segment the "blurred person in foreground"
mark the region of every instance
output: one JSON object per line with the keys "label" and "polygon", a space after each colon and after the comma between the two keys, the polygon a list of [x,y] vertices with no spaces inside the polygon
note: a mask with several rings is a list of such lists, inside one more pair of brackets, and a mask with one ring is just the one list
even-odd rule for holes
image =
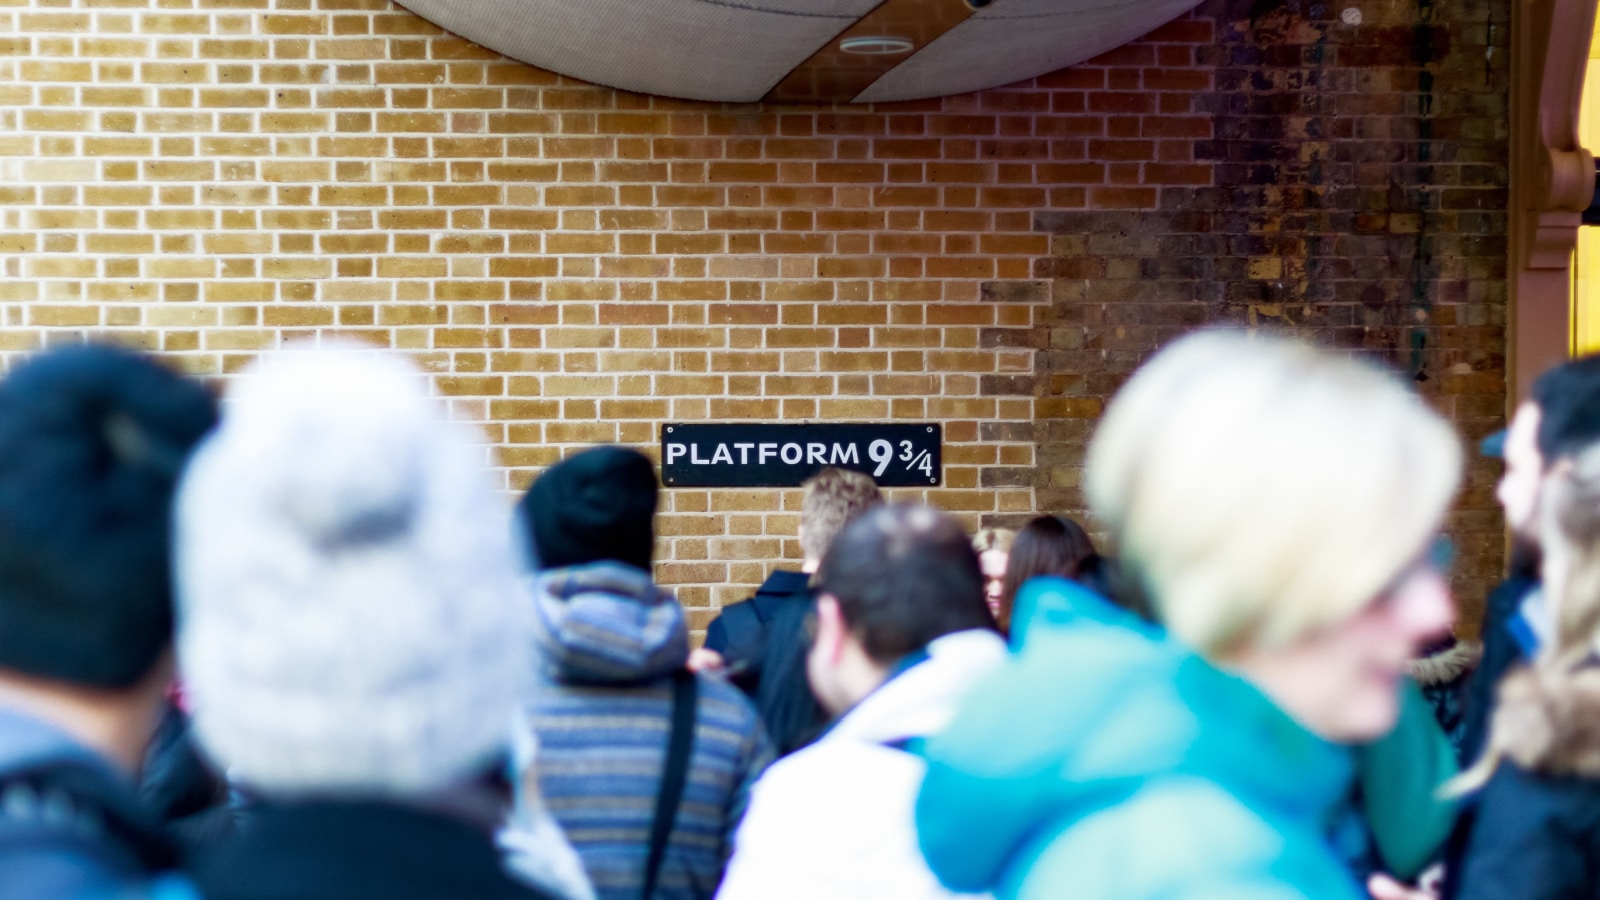
{"label": "blurred person in foreground", "polygon": [[539,781],[550,809],[577,849],[601,900],[699,900],[715,893],[750,787],[772,755],[760,720],[743,695],[718,676],[693,674],[686,667],[690,647],[684,613],[671,594],[655,586],[651,572],[659,486],[651,460],[631,449],[603,445],[573,455],[538,476],[519,506],[541,568],[527,601],[534,615],[534,645],[540,681],[526,708],[539,743]]}
{"label": "blurred person in foreground", "polygon": [[[1328,830],[1353,791],[1353,745],[1381,737],[1396,724],[1402,675],[1417,647],[1448,630],[1453,613],[1447,587],[1429,554],[1461,474],[1460,450],[1450,428],[1397,380],[1367,364],[1283,338],[1209,331],[1180,339],[1139,371],[1112,402],[1090,448],[1086,482],[1091,506],[1119,548],[1122,573],[1152,599],[1165,633],[1065,582],[1043,579],[1023,592],[1013,633],[1020,652],[968,696],[951,727],[928,743],[929,770],[916,807],[921,846],[935,873],[953,890],[992,890],[1000,898],[1360,897],[1364,893]],[[1066,593],[1081,612],[1030,623],[1036,592]]]}
{"label": "blurred person in foreground", "polygon": [[1046,575],[1077,579],[1084,563],[1097,555],[1091,539],[1078,523],[1064,516],[1044,515],[1032,519],[1016,533],[1007,556],[997,604],[991,608],[1002,634],[1008,634],[1017,594],[1023,584],[1033,578]]}
{"label": "blurred person in foreground", "polygon": [[823,556],[839,532],[855,518],[884,502],[874,481],[864,473],[829,467],[804,482],[798,541],[804,558],[799,572],[776,568],[750,599],[726,606],[707,627],[705,646],[691,654],[691,668],[722,672],[755,703],[777,755],[786,755],[810,742],[827,725],[828,715],[816,701],[807,683],[805,660],[809,641],[803,628],[814,607],[815,597],[810,582]]}
{"label": "blurred person in foreground", "polygon": [[200,383],[168,370],[147,357],[106,345],[52,350],[23,362],[0,383],[0,895],[11,900],[52,900],[90,896],[193,897],[192,887],[170,873],[180,861],[154,818],[137,803],[132,780],[158,720],[171,677],[172,610],[169,524],[174,488],[192,447],[216,421],[216,402]]}
{"label": "blurred person in foreground", "polygon": [[1597,896],[1600,886],[1595,860],[1600,858],[1600,691],[1600,445],[1554,463],[1539,496],[1539,534],[1543,555],[1543,587],[1549,607],[1547,638],[1530,664],[1514,668],[1501,683],[1484,760],[1459,780],[1460,789],[1483,787],[1459,870],[1448,879],[1448,896],[1471,900],[1514,897],[1573,898]]}
{"label": "blurred person in foreground", "polygon": [[493,491],[481,446],[426,393],[423,374],[371,349],[293,349],[265,357],[235,382],[222,426],[200,447],[180,486],[176,522],[180,625],[178,649],[198,742],[251,802],[235,836],[197,859],[194,878],[207,898],[550,898],[507,875],[493,837],[510,806],[509,756],[531,667],[517,577],[523,569],[509,519]]}
{"label": "blurred person in foreground", "polygon": [[869,511],[842,531],[821,562],[814,641],[807,660],[811,686],[829,712],[841,717],[820,740],[774,764],[755,785],[748,813],[736,836],[735,851],[719,900],[779,900],[783,898],[949,898],[918,853],[911,813],[924,768],[916,746],[946,725],[961,695],[1006,656],[1005,644],[994,630],[983,597],[982,574],[963,529],[948,516],[925,506],[893,505]]}

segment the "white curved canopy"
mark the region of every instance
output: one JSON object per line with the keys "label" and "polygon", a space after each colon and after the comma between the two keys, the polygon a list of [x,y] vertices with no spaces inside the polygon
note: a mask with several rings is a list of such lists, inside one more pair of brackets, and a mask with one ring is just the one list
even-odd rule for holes
{"label": "white curved canopy", "polygon": [[[412,11],[459,35],[518,60],[582,80],[637,92],[696,100],[755,101],[764,98],[788,76],[870,14],[880,17],[892,6],[899,16],[918,16],[920,4],[931,18],[939,6],[948,15],[948,0],[524,0],[398,0]],[[942,34],[902,58],[883,63],[886,71],[863,90],[844,88],[849,95],[817,99],[866,102],[914,99],[980,90],[1029,78],[1085,60],[1136,38],[1193,8],[1198,0],[995,0],[963,16]],[[820,57],[812,67],[830,65]]]}

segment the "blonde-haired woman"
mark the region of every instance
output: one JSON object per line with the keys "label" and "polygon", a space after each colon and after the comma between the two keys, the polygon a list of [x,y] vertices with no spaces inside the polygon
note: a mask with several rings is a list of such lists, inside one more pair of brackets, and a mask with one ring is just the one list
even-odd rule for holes
{"label": "blonde-haired woman", "polygon": [[979,530],[972,538],[973,549],[978,555],[985,588],[985,599],[991,614],[998,619],[1001,613],[1001,602],[1005,577],[1009,562],[1009,556],[1016,534],[1014,530],[1002,528],[985,528]]}
{"label": "blonde-haired woman", "polygon": [[1364,895],[1325,836],[1330,814],[1350,792],[1351,753],[1334,742],[1370,741],[1394,725],[1401,674],[1420,645],[1448,630],[1453,613],[1447,589],[1429,554],[1460,477],[1461,453],[1451,429],[1400,382],[1371,365],[1288,339],[1207,331],[1178,341],[1138,372],[1111,404],[1090,448],[1086,483],[1092,508],[1110,532],[1126,574],[1152,599],[1170,635],[1143,630],[1064,582],[1041,579],[1022,592],[1017,615],[1039,610],[1038,621],[1024,623],[1020,651],[1000,673],[976,688],[951,729],[928,744],[929,770],[918,806],[919,838],[935,871],[951,889],[993,892],[998,898],[1357,897]]}
{"label": "blonde-haired woman", "polygon": [[1600,717],[1600,447],[1592,447],[1576,457],[1557,461],[1546,476],[1539,505],[1544,587],[1550,638],[1532,666],[1511,672],[1501,684],[1484,761],[1463,777],[1461,787],[1484,786],[1460,871],[1449,873],[1448,895],[1463,898],[1589,898],[1600,892]]}

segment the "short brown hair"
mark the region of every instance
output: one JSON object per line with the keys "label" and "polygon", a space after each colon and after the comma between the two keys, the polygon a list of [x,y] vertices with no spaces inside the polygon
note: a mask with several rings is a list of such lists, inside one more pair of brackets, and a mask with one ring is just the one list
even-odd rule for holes
{"label": "short brown hair", "polygon": [[890,665],[945,635],[972,629],[993,630],[994,624],[984,599],[983,578],[977,557],[964,530],[952,517],[929,506],[899,503],[870,509],[850,523],[827,551],[818,573],[819,589],[837,600],[843,619],[868,656],[881,665]]}
{"label": "short brown hair", "polygon": [[820,561],[837,535],[853,520],[869,509],[882,504],[882,497],[873,479],[864,473],[830,467],[823,469],[803,483],[804,493],[802,502],[800,539],[802,552],[807,559]]}

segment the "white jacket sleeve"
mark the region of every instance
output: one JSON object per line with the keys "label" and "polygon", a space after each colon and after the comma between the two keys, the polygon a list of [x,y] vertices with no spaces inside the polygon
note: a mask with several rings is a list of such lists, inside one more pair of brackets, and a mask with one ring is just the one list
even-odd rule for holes
{"label": "white jacket sleeve", "polygon": [[825,741],[778,761],[755,785],[747,813],[735,837],[734,851],[717,900],[947,900],[955,896],[940,886],[919,853],[915,840],[913,806],[923,770],[921,761],[903,751],[845,741]]}
{"label": "white jacket sleeve", "polygon": [[813,880],[818,867],[804,864],[804,858],[817,851],[804,836],[810,829],[818,812],[808,801],[803,790],[806,766],[792,765],[800,761],[792,757],[771,767],[755,784],[750,793],[748,804],[733,841],[733,852],[717,895],[717,900],[778,900],[822,897],[825,884]]}

